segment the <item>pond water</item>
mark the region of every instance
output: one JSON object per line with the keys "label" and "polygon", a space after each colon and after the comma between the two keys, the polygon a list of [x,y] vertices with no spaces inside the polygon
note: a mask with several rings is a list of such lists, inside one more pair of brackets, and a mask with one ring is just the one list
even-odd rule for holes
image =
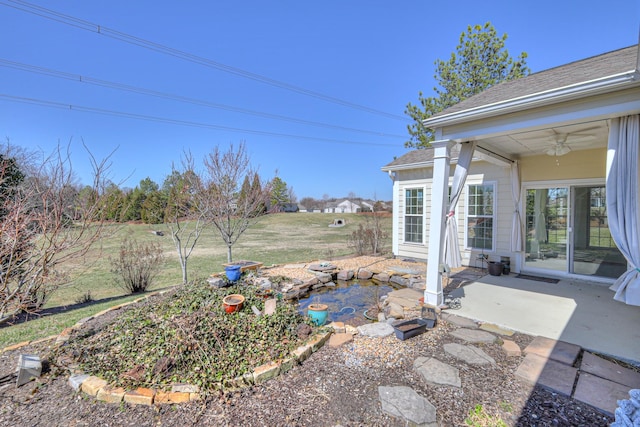
{"label": "pond water", "polygon": [[[313,303],[327,304],[329,310],[327,323],[334,321],[362,324],[371,321],[365,317],[365,312],[375,306],[379,302],[381,297],[396,289],[389,285],[378,284],[375,282],[367,280],[356,280],[358,281],[337,282],[335,287],[324,287],[310,292],[308,296],[299,300],[299,312],[306,315],[308,306]],[[372,318],[377,320],[377,314],[373,314]]]}

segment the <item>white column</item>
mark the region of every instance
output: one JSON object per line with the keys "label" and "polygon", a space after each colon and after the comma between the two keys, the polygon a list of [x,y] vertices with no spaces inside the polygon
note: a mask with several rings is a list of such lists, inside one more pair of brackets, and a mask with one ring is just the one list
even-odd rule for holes
{"label": "white column", "polygon": [[433,141],[430,146],[434,149],[433,179],[431,197],[431,212],[429,233],[426,287],[424,294],[424,302],[438,307],[444,303],[440,268],[443,258],[443,248],[444,244],[446,211],[448,207],[448,186],[450,166],[450,157],[451,147],[456,143],[450,140]]}
{"label": "white column", "polygon": [[394,256],[398,256],[399,246],[399,218],[402,214],[400,211],[400,189],[399,180],[396,179],[396,172],[391,173],[390,171],[389,175],[393,180],[393,203],[392,210],[393,214],[392,219],[392,229],[393,233],[392,238],[392,252]]}

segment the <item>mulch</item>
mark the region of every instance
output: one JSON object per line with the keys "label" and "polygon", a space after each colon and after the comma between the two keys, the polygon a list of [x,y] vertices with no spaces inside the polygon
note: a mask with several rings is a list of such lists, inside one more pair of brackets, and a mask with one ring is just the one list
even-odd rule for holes
{"label": "mulch", "polygon": [[[587,405],[538,387],[531,387],[516,380],[514,374],[523,357],[506,357],[499,344],[483,345],[482,349],[497,361],[493,367],[477,367],[466,364],[444,353],[443,344],[450,342],[464,343],[448,333],[457,326],[441,320],[437,327],[415,337],[402,341],[393,336],[378,338],[355,336],[353,341],[336,348],[326,345],[302,364],[287,373],[265,383],[235,392],[221,393],[204,401],[178,405],[143,406],[107,404],[73,390],[68,383],[68,374],[57,375],[52,371],[21,387],[10,386],[0,391],[0,425],[23,426],[182,426],[189,425],[212,426],[404,426],[405,422],[382,413],[378,397],[378,386],[409,386],[436,406],[439,424],[445,426],[462,426],[475,405],[481,405],[486,414],[498,416],[509,426],[607,426],[614,420]],[[436,358],[459,369],[462,382],[462,388],[428,385],[413,369],[413,361],[419,356]],[[54,341],[47,341],[0,354],[0,377],[15,370],[18,354],[37,354],[45,359]],[[120,313],[116,312],[93,320],[87,326],[98,329]],[[523,348],[533,339],[529,335],[515,334],[512,338]]]}

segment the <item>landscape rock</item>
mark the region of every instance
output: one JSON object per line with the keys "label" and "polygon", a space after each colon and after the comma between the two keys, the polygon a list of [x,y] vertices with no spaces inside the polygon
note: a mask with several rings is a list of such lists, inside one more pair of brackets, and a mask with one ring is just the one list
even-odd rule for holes
{"label": "landscape rock", "polygon": [[425,278],[421,277],[411,277],[409,280],[409,287],[419,290],[425,290],[426,288],[426,282]]}
{"label": "landscape rock", "polygon": [[358,272],[357,277],[358,279],[363,280],[368,280],[372,278],[373,277],[373,273],[370,271],[366,269],[360,269]]}
{"label": "landscape rock", "polygon": [[379,397],[383,412],[405,421],[409,425],[424,427],[436,427],[436,408],[425,398],[421,396],[414,390],[406,386],[387,387],[383,386],[378,386]]}
{"label": "landscape rock", "polygon": [[390,278],[389,282],[405,287],[408,287],[410,284],[410,280],[402,276],[394,275]]}
{"label": "landscape rock", "polygon": [[70,376],[68,381],[71,386],[74,390],[75,391],[79,391],[82,384],[89,376],[88,374],[74,374]]}
{"label": "landscape rock", "polygon": [[444,347],[445,352],[470,364],[475,365],[495,365],[496,363],[494,359],[479,348],[472,346],[467,346],[455,343],[446,343]]}
{"label": "landscape rock", "polygon": [[467,342],[474,343],[481,343],[490,344],[495,342],[496,338],[494,335],[488,332],[477,329],[471,329],[461,328],[450,332],[450,335],[463,340]]}
{"label": "landscape rock", "polygon": [[390,335],[394,333],[394,329],[391,325],[386,323],[377,322],[375,323],[362,325],[357,328],[360,335],[371,337],[384,337]]}
{"label": "landscape rock", "polygon": [[505,353],[508,357],[517,357],[521,356],[522,353],[520,348],[517,343],[511,340],[504,340],[503,343],[502,347]]}
{"label": "landscape rock", "polygon": [[413,363],[414,370],[421,374],[426,382],[431,385],[448,385],[456,387],[461,387],[461,381],[458,369],[440,361],[432,357],[418,357]]}
{"label": "landscape rock", "polygon": [[328,344],[331,347],[338,347],[346,343],[353,341],[353,335],[352,335],[348,333],[334,333],[330,338]]}
{"label": "landscape rock", "polygon": [[310,271],[317,272],[327,272],[336,270],[337,268],[336,266],[329,263],[325,263],[324,262],[320,263],[310,264],[308,268]]}
{"label": "landscape rock", "polygon": [[303,280],[303,285],[309,287],[314,285],[318,283],[318,281],[319,281],[317,277],[312,277],[314,278],[310,278]]}
{"label": "landscape rock", "polygon": [[322,283],[326,283],[332,280],[332,275],[328,273],[320,272],[313,272],[316,276],[317,280]]}
{"label": "landscape rock", "polygon": [[212,277],[208,279],[207,278],[207,282],[213,287],[221,288],[226,286],[227,284],[225,280],[219,277]]}
{"label": "landscape rock", "polygon": [[395,302],[391,301],[386,303],[384,313],[385,317],[387,318],[404,319],[404,310],[403,306]]}
{"label": "landscape rock", "polygon": [[354,271],[352,270],[342,270],[338,272],[337,276],[337,280],[341,280],[346,281],[353,279],[354,275]]}
{"label": "landscape rock", "polygon": [[254,284],[262,290],[268,290],[273,289],[273,285],[271,281],[267,278],[257,278],[254,283]]}
{"label": "landscape rock", "polygon": [[380,273],[373,275],[373,279],[384,283],[389,282],[390,278],[390,276],[386,273],[382,272],[384,273]]}
{"label": "landscape rock", "polygon": [[273,298],[269,298],[271,299],[266,300],[264,306],[264,314],[267,315],[271,315],[275,313],[277,305],[277,299]]}

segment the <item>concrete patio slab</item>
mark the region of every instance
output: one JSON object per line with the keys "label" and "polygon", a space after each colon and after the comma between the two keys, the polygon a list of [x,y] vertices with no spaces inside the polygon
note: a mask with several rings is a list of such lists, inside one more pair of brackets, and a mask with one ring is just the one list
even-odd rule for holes
{"label": "concrete patio slab", "polygon": [[617,383],[626,386],[629,388],[640,389],[640,373],[630,369],[626,368],[608,360],[602,358],[588,352],[584,352],[580,366],[581,372],[585,372]]}
{"label": "concrete patio slab", "polygon": [[538,336],[524,349],[524,354],[536,354],[545,358],[548,358],[567,365],[573,366],[581,350],[581,347],[577,345]]}
{"label": "concrete patio slab", "polygon": [[515,373],[516,378],[522,380],[531,385],[537,384],[546,388],[570,397],[571,395],[578,371],[578,369],[550,359],[532,353],[527,354]]}
{"label": "concrete patio slab", "polygon": [[562,280],[558,283],[548,283],[502,275],[503,276],[485,276],[473,282],[452,291],[451,296],[461,298],[461,308],[455,311],[456,315],[482,322],[492,323],[502,327],[535,336],[541,336],[578,345],[587,350],[612,356],[627,361],[640,362],[640,312],[640,307],[632,306],[613,300],[614,293],[604,284],[595,283],[584,280]]}
{"label": "concrete patio slab", "polygon": [[629,394],[630,387],[586,373],[581,373],[579,377],[574,395],[574,399],[581,401],[597,408],[610,415],[613,415],[617,407],[617,401],[627,399]]}

